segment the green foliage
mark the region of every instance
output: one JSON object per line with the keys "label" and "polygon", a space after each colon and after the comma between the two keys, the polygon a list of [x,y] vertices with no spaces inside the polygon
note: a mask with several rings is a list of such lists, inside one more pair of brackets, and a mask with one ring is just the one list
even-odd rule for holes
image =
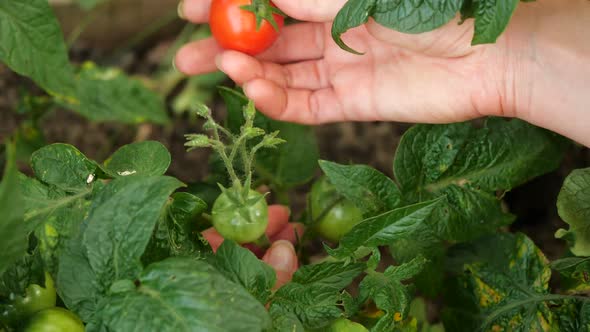
{"label": "green foliage", "polygon": [[12,264],[24,256],[25,252],[28,247],[27,240],[27,228],[23,221],[24,217],[22,192],[18,183],[18,176],[15,161],[15,146],[12,144],[7,144],[7,161],[2,180],[0,184],[0,209],[2,216],[0,219],[0,234],[2,234],[2,241],[0,241],[0,275],[4,273]]}
{"label": "green foliage", "polygon": [[113,178],[129,176],[150,176],[163,175],[168,168],[171,162],[171,156],[165,146],[158,142],[154,141],[144,141],[123,146],[110,156],[104,163],[103,171]]}
{"label": "green foliage", "polygon": [[400,32],[415,34],[434,30],[450,22],[460,11],[462,22],[468,18],[475,18],[475,26],[472,44],[494,43],[507,26],[519,0],[430,0],[426,1],[394,0],[379,1],[375,0],[349,0],[338,13],[333,23],[331,33],[334,40],[342,49],[357,54],[362,54],[347,46],[340,37],[348,30],[364,24],[371,18],[381,25]]}
{"label": "green foliage", "polygon": [[[262,150],[257,154],[255,170],[259,177],[266,179],[279,188],[287,189],[306,182],[312,178],[317,168],[317,163],[319,156],[319,151],[314,133],[311,127],[277,121],[268,118],[260,113],[257,113],[254,122],[255,126],[269,132],[279,131],[278,137],[286,141],[274,150]],[[236,132],[244,121],[242,109],[248,102],[247,98],[241,93],[227,88],[220,88],[219,92],[226,103],[228,111],[227,126],[231,131]]]}
{"label": "green foliage", "polygon": [[59,24],[46,0],[28,0],[24,1],[8,0],[0,3],[0,60],[19,74],[29,77],[51,94],[63,99],[72,99],[75,95],[74,72],[69,62],[66,45]]}
{"label": "green foliage", "polygon": [[555,234],[557,238],[561,238],[568,241],[571,246],[571,250],[575,255],[582,256],[590,256],[590,168],[574,170],[566,179],[558,197],[557,205],[559,214],[564,221],[570,225],[569,230],[560,229]]}

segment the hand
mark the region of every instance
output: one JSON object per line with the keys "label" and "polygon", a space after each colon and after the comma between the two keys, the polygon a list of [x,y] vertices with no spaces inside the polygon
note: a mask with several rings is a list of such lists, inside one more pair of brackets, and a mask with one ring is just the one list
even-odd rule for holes
{"label": "hand", "polygon": [[[260,248],[252,244],[243,245],[252,251],[265,262],[274,268],[277,275],[277,281],[274,288],[277,288],[290,281],[293,274],[298,268],[298,259],[293,244],[297,241],[297,237],[302,237],[304,230],[302,223],[289,223],[289,211],[287,207],[280,205],[271,205],[268,209],[268,213],[269,223],[265,233],[272,244],[265,252]],[[215,252],[225,239],[212,227],[202,232],[202,234],[209,243]]]}
{"label": "hand", "polygon": [[[212,71],[218,67],[244,88],[246,95],[254,101],[260,110],[275,119],[311,124],[339,121],[392,121],[438,123],[456,122],[487,115],[517,117],[590,145],[590,114],[586,107],[590,102],[587,91],[590,84],[590,39],[586,38],[590,30],[590,25],[585,23],[590,15],[590,6],[583,0],[562,1],[550,0],[520,4],[507,30],[496,44],[471,47],[470,42],[473,31],[473,19],[459,26],[456,19],[438,30],[418,35],[403,34],[382,27],[372,21],[345,34],[343,39],[349,46],[366,53],[360,57],[340,50],[330,37],[331,22],[346,0],[275,0],[275,4],[290,16],[306,22],[285,27],[279,40],[268,50],[256,58],[232,51],[222,51],[212,38],[194,42],[181,49],[176,58],[176,67],[185,73],[194,75]],[[208,0],[185,0],[181,8],[184,17],[196,23],[207,21]]]}

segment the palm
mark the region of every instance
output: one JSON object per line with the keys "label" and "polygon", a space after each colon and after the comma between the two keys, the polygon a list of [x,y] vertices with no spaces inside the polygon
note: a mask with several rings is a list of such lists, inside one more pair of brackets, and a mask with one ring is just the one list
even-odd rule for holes
{"label": "palm", "polygon": [[[363,55],[356,55],[342,50],[332,39],[330,33],[331,23],[324,23],[323,28],[323,56],[312,61],[307,74],[317,78],[317,85],[292,83],[294,88],[306,88],[323,97],[317,98],[324,104],[315,107],[317,113],[305,119],[299,115],[294,119],[288,111],[283,113],[283,119],[314,123],[334,121],[359,120],[363,121],[384,120],[433,122],[445,122],[453,120],[470,118],[476,116],[467,94],[451,94],[449,89],[465,85],[465,77],[475,73],[464,72],[465,64],[454,59],[429,57],[416,53],[410,52],[378,39],[371,35],[365,27],[355,29],[346,34],[346,41],[348,45],[363,52]],[[429,100],[422,99],[421,92],[429,89]],[[466,98],[450,98],[451,95]],[[470,62],[467,56],[463,62]],[[302,61],[308,60],[302,55]],[[310,111],[314,112],[313,104]]]}

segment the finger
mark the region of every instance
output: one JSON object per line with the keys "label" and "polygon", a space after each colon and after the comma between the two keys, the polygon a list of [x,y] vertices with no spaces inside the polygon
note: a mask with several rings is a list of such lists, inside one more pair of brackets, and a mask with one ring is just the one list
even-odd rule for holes
{"label": "finger", "polygon": [[291,0],[273,0],[274,4],[289,16],[303,21],[316,22],[331,22],[347,0],[299,0],[295,1]]}
{"label": "finger", "polygon": [[179,3],[178,9],[178,13],[181,18],[188,20],[195,23],[203,23],[208,21],[209,15],[209,10],[211,2],[210,0],[184,0]]}
{"label": "finger", "polygon": [[201,232],[201,233],[205,239],[209,242],[209,244],[214,252],[216,252],[219,247],[223,242],[224,240],[222,236],[214,229],[216,228],[211,227]]}
{"label": "finger", "polygon": [[280,287],[291,280],[294,273],[298,267],[298,260],[293,245],[287,241],[277,241],[268,249],[262,260],[274,268],[277,276],[277,280],[274,287],[275,289]]}
{"label": "finger", "polygon": [[288,87],[292,88],[315,89],[325,88],[329,86],[327,68],[323,60],[315,60],[302,62],[286,65],[281,65],[270,62],[262,62],[255,58],[239,52],[233,51],[227,51],[220,54],[217,62],[220,70],[227,74],[234,81],[239,84],[259,78],[269,80],[284,88]]}
{"label": "finger", "polygon": [[267,228],[265,232],[269,238],[280,232],[288,223],[289,219],[290,213],[289,209],[285,206],[281,205],[270,205],[268,208],[268,218],[269,222]]}
{"label": "finger", "polygon": [[243,89],[248,98],[252,99],[259,110],[268,116],[276,120],[300,123],[305,124],[318,124],[338,121],[371,120],[364,117],[362,112],[353,112],[350,114],[345,114],[338,98],[333,89],[329,88],[314,90],[284,88],[269,80],[261,79],[256,79],[243,84]]}
{"label": "finger", "polygon": [[399,47],[426,55],[442,57],[457,57],[466,55],[473,51],[471,44],[471,39],[473,35],[474,27],[472,20],[458,24],[461,18],[457,17],[442,27],[425,33],[415,34],[402,33],[385,27],[371,20],[367,23],[367,29],[371,35],[382,41],[399,46]]}
{"label": "finger", "polygon": [[271,242],[275,242],[281,240],[285,240],[290,242],[294,244],[300,239],[301,239],[304,233],[304,225],[300,223],[288,223],[281,231],[277,233],[272,237],[270,239]]}
{"label": "finger", "polygon": [[188,75],[197,75],[212,72],[217,70],[214,59],[218,54],[222,52],[222,49],[213,38],[209,38],[197,41],[184,45],[177,53],[174,60],[175,66],[178,70]]}
{"label": "finger", "polygon": [[323,57],[326,34],[325,28],[327,24],[319,23],[300,23],[284,27],[278,38],[269,49],[260,54],[257,58],[279,63],[288,63],[305,60],[317,59]]}

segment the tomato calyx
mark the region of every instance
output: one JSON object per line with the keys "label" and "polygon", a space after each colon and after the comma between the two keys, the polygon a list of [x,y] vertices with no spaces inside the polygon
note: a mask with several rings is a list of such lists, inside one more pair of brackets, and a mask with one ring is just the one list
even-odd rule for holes
{"label": "tomato calyx", "polygon": [[252,3],[249,5],[245,5],[240,7],[241,9],[252,12],[255,16],[256,22],[256,30],[259,31],[263,21],[267,21],[275,30],[275,31],[279,32],[279,27],[273,15],[273,14],[282,16],[286,18],[286,14],[284,13],[278,8],[270,4],[270,0],[252,0]]}

